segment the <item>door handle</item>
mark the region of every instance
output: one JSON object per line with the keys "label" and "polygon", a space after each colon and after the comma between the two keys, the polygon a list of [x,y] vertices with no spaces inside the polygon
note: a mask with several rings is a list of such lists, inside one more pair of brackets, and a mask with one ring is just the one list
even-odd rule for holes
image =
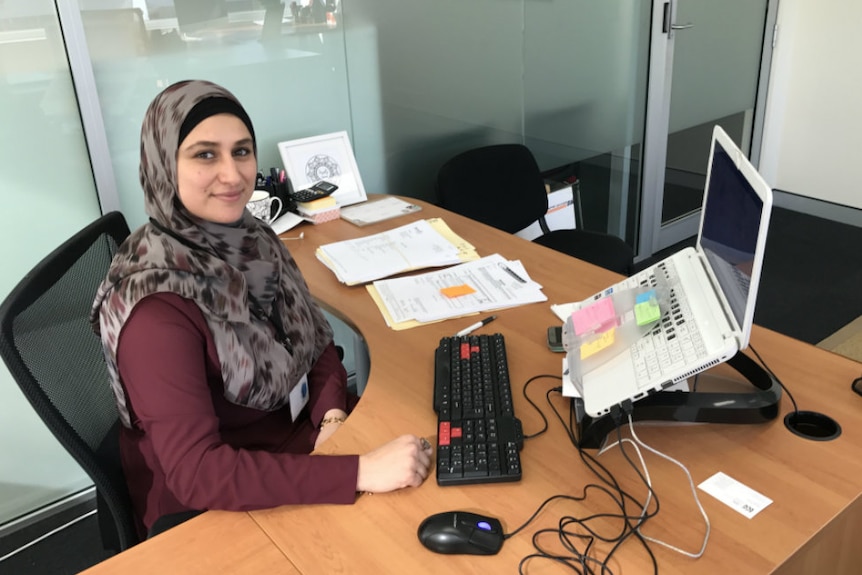
{"label": "door handle", "polygon": [[663,32],[667,33],[669,39],[673,38],[673,30],[683,30],[695,27],[693,23],[679,24],[674,24],[670,22],[672,15],[672,8],[670,2],[665,2],[663,9]]}
{"label": "door handle", "polygon": [[668,39],[672,39],[674,30],[684,30],[689,29],[694,27],[694,23],[688,23],[684,24],[671,24],[668,31]]}
{"label": "door handle", "polygon": [[687,23],[685,24],[671,24],[667,33],[669,39],[673,38],[673,32],[676,30],[684,30],[689,29],[694,27],[694,23]]}

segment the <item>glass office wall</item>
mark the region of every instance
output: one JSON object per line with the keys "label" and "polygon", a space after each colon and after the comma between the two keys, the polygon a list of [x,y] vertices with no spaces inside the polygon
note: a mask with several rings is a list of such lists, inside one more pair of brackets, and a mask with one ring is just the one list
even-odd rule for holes
{"label": "glass office wall", "polygon": [[759,146],[760,119],[755,108],[764,105],[771,50],[772,28],[770,21],[774,22],[777,0],[730,0],[718,3],[707,0],[679,0],[664,4],[666,11],[656,11],[652,21],[650,84],[650,102],[647,119],[647,156],[644,162],[640,253],[653,253],[696,235],[713,125],[720,124],[746,153]]}
{"label": "glass office wall", "polygon": [[471,147],[507,142],[520,142],[530,146],[543,170],[562,168],[577,172],[586,159],[588,196],[586,226],[608,230],[612,180],[612,169],[621,153],[635,159],[629,146],[642,140],[650,3],[621,1],[557,0],[530,3],[523,0],[421,1],[351,0],[345,3],[350,89],[357,154],[364,179],[369,172],[375,185],[370,189],[434,200],[435,171],[451,156]]}
{"label": "glass office wall", "polygon": [[768,0],[726,0],[720,3],[703,0],[680,0],[677,4],[675,21],[681,26],[692,26],[674,31],[672,39],[673,63],[663,201],[660,221],[662,228],[684,227],[685,231],[660,233],[656,248],[661,249],[695,233],[701,206],[713,125],[721,125],[747,156],[750,152],[768,4]]}
{"label": "glass office wall", "polygon": [[551,179],[577,180],[580,192],[583,227],[598,231],[608,231],[634,242],[638,214],[641,160],[646,104],[651,2],[596,2],[589,0],[554,0],[549,2],[528,2],[526,6],[524,91],[525,95],[525,143],[533,150],[543,170],[556,170]]}
{"label": "glass office wall", "polygon": [[232,90],[248,110],[255,124],[261,169],[281,165],[276,146],[279,141],[351,128],[346,71],[344,35],[334,13],[306,10],[294,12],[279,0],[173,0],[101,0],[95,8],[82,8],[81,15],[103,115],[121,205],[133,228],[145,222],[138,173],[140,124],[148,104],[161,89],[183,79],[208,79]]}
{"label": "glass office wall", "polygon": [[[0,258],[4,269],[0,276],[0,299],[4,298],[14,286],[41,258],[100,213],[72,82],[54,2],[50,0],[24,0],[0,3],[0,125],[3,131],[0,147]],[[89,486],[89,479],[52,436],[23,396],[3,364],[0,368],[0,526],[34,509]]]}
{"label": "glass office wall", "polygon": [[524,142],[532,148],[544,170],[593,159],[591,196],[599,214],[590,227],[606,229],[611,166],[621,154],[634,159],[630,146],[640,141],[643,127],[649,3],[556,0],[538,3],[522,0],[426,1],[348,0],[315,4],[323,7],[315,14],[310,1],[299,1],[294,11],[287,2],[256,0],[136,0],[132,2],[102,0],[97,8],[86,8],[82,13],[122,206],[134,224],[144,222],[137,175],[139,121],[151,97],[163,87],[182,78],[206,78],[226,85],[247,105],[258,132],[262,168],[279,164],[276,142],[339,130],[348,130],[367,191],[402,194],[434,201],[435,172],[446,159],[467,148],[499,142]]}

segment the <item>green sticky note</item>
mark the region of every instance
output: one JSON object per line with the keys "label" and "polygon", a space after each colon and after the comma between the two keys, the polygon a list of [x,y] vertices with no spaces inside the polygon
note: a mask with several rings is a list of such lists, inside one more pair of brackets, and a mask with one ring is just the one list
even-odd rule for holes
{"label": "green sticky note", "polygon": [[657,302],[653,297],[652,299],[635,304],[634,311],[637,325],[642,326],[659,320],[661,316],[660,308]]}

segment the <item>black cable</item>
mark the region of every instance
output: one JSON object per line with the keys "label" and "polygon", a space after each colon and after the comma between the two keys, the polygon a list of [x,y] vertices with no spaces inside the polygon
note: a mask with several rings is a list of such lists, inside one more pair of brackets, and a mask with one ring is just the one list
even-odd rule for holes
{"label": "black cable", "polygon": [[[640,532],[640,528],[650,519],[658,514],[660,506],[657,495],[651,486],[649,481],[645,478],[638,467],[631,459],[625,450],[620,425],[617,425],[617,438],[620,451],[647,488],[651,496],[655,501],[655,510],[651,513],[641,505],[642,511],[637,524],[633,525],[629,522],[627,513],[624,513],[629,530],[612,548],[606,556],[606,561],[609,560],[626,539],[633,535],[639,540],[648,554],[653,565],[654,573],[657,575],[658,571],[657,561],[648,543]],[[631,405],[626,413],[631,414]]]}
{"label": "black cable", "polygon": [[[601,513],[579,518],[568,516],[560,518],[558,529],[540,529],[533,534],[532,542],[536,552],[524,557],[519,564],[519,573],[523,573],[524,566],[532,559],[546,559],[564,565],[574,572],[584,575],[592,574],[613,575],[607,563],[619,547],[633,535],[640,541],[650,557],[654,573],[658,572],[657,561],[650,547],[638,530],[644,524],[658,512],[659,506],[658,498],[646,479],[624,449],[619,425],[622,421],[617,421],[617,433],[623,455],[646,486],[655,502],[654,510],[645,509],[638,499],[623,489],[607,468],[591,455],[581,448],[575,436],[574,413],[570,408],[569,425],[551,401],[551,393],[561,393],[562,388],[556,387],[546,391],[546,400],[569,437],[570,441],[577,450],[582,461],[605,485],[591,483],[584,486],[581,495],[554,495],[545,500],[525,522],[513,531],[503,536],[506,540],[525,530],[551,502],[559,499],[580,502],[586,499],[589,493],[594,490],[609,496],[621,513]],[[618,519],[622,522],[618,533],[607,535],[601,533],[592,528],[589,522],[606,518]],[[556,534],[562,546],[570,555],[561,555],[547,550],[540,542],[541,535]],[[614,544],[603,561],[589,555],[596,540]],[[542,416],[545,423],[544,428],[532,437],[545,432],[549,425],[540,408],[526,395],[526,387],[537,378],[554,376],[536,376],[524,384],[524,395]],[[637,514],[631,514],[627,505],[636,505]],[[570,531],[572,525],[577,526],[582,532]],[[623,409],[617,407],[618,420]]]}
{"label": "black cable", "polygon": [[852,383],[851,384],[851,389],[856,393],[861,396],[862,396],[862,375],[861,377],[854,379]]}
{"label": "black cable", "polygon": [[[621,499],[618,503],[622,511],[622,515],[629,530],[622,535],[605,557],[605,561],[609,561],[618,548],[632,535],[639,540],[651,559],[655,573],[658,573],[657,561],[648,543],[639,532],[639,528],[658,513],[659,509],[658,497],[646,479],[625,451],[621,433],[621,416],[623,411],[630,415],[632,408],[632,402],[628,401],[612,409],[612,417],[616,425],[618,443],[622,454],[638,475],[655,500],[655,510],[651,512],[645,508],[636,498],[621,488],[609,470],[579,446],[577,447],[582,460],[601,480],[610,479],[610,484],[621,494]],[[630,516],[626,508],[626,499],[640,509],[638,516]],[[588,459],[603,470],[604,477],[586,460]],[[637,524],[633,526],[629,520],[634,517],[638,519]]]}
{"label": "black cable", "polygon": [[749,347],[763,367],[769,374],[779,385],[790,400],[792,404],[794,413],[798,413],[797,403],[788,389],[766,363],[753,346],[749,343]]}
{"label": "black cable", "polygon": [[539,379],[545,378],[549,378],[557,380],[562,380],[562,376],[547,374],[539,374],[541,375],[536,375],[528,379],[522,387],[522,392],[525,398],[533,407],[543,420],[543,428],[537,432],[529,435],[524,435],[524,439],[531,439],[539,436],[546,432],[548,429],[549,424],[547,418],[539,407],[527,394],[527,387],[533,382]]}

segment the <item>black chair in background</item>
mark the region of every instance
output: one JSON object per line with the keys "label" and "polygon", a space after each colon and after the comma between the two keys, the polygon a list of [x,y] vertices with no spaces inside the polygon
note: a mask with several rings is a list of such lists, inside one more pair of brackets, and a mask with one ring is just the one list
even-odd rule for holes
{"label": "black chair in background", "polygon": [[516,233],[538,220],[544,232],[534,242],[621,274],[630,275],[633,271],[634,250],[621,239],[613,235],[578,229],[548,230],[544,218],[548,208],[547,192],[537,162],[528,148],[520,144],[501,144],[472,149],[455,156],[444,164],[438,172],[437,189],[440,205],[447,209],[510,233]]}
{"label": "black chair in background", "polygon": [[89,320],[90,309],[98,286],[105,276],[116,249],[130,233],[126,221],[119,212],[110,212],[87,226],[47,256],[23,278],[0,305],[0,354],[17,383],[42,420],[93,481],[97,495],[98,519],[103,547],[121,552],[140,541],[119,455],[118,434],[119,419],[108,377],[100,341],[91,328]]}

